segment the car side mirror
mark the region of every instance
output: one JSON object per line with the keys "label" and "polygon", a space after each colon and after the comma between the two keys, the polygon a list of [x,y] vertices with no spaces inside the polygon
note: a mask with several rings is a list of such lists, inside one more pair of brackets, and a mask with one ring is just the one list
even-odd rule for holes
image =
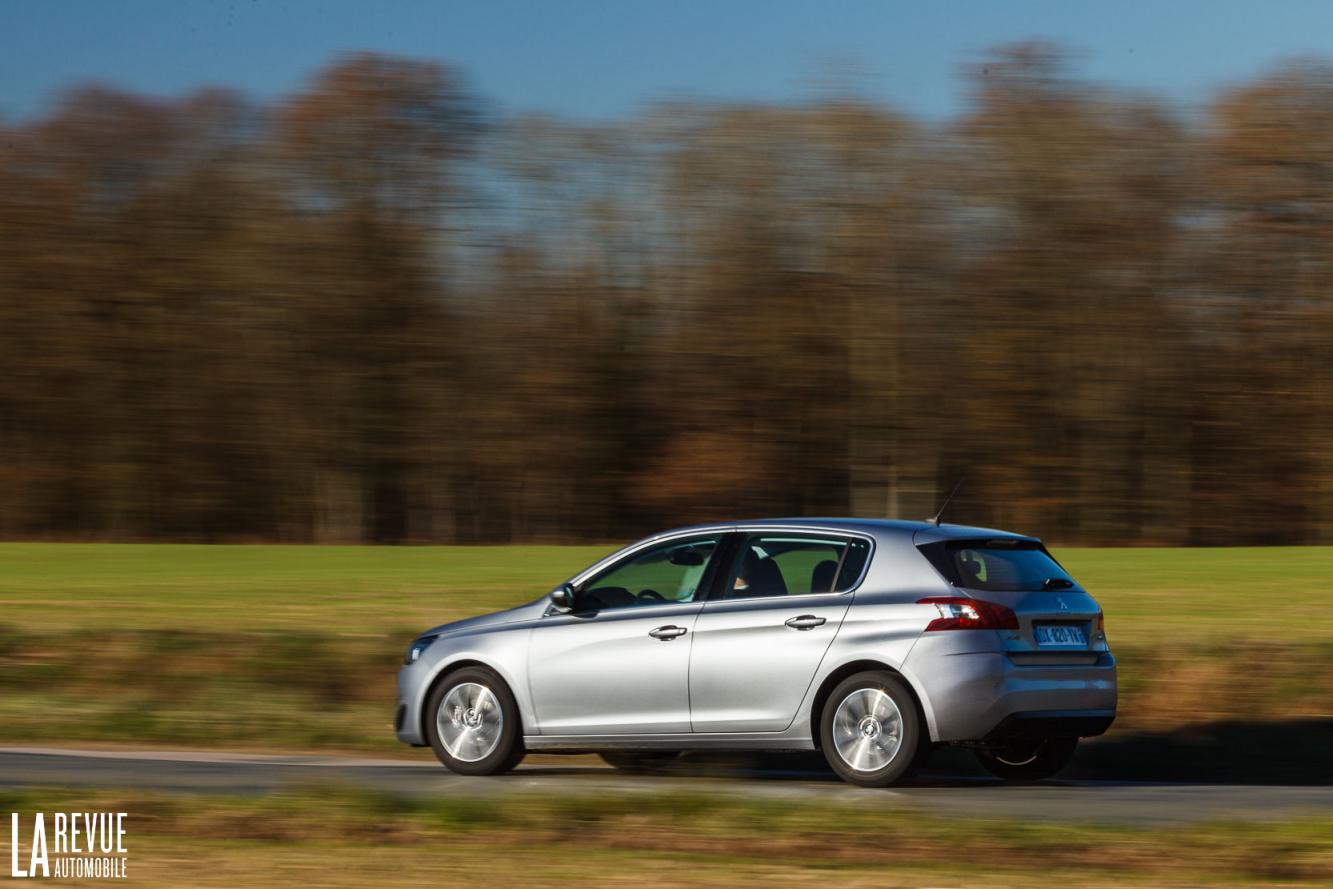
{"label": "car side mirror", "polygon": [[557,611],[567,613],[574,610],[576,590],[573,584],[566,582],[550,592],[549,597],[553,606]]}

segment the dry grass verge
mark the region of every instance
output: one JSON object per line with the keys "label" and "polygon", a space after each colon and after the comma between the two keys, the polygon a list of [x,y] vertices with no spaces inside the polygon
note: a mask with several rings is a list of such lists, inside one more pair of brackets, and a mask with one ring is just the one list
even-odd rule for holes
{"label": "dry grass verge", "polygon": [[[0,794],[10,810],[129,811],[130,874],[151,884],[178,867],[178,884],[212,885],[247,874],[248,885],[273,885],[287,863],[321,855],[320,885],[361,885],[344,880],[370,860],[393,866],[394,884],[406,873],[488,864],[488,875],[530,886],[577,880],[588,885],[619,885],[645,876],[642,867],[662,868],[666,884],[708,883],[728,873],[735,879],[775,875],[785,884],[804,885],[820,877],[846,885],[886,884],[891,873],[918,883],[932,876],[977,884],[1021,883],[1038,875],[1065,874],[1074,885],[1259,884],[1277,881],[1316,886],[1333,882],[1333,818],[1315,818],[1263,824],[1212,824],[1146,828],[947,819],[826,802],[759,802],[703,793],[658,793],[600,799],[586,796],[502,798],[479,800],[411,798],[312,786],[297,792],[258,798],[208,798],[104,792],[50,791]],[[675,866],[693,861],[693,871]]]}

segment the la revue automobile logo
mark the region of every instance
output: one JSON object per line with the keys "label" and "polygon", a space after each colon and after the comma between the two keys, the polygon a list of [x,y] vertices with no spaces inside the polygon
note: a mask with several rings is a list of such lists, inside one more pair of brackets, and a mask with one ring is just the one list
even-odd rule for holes
{"label": "la revue automobile logo", "polygon": [[11,878],[126,878],[126,812],[76,812],[34,813],[30,819],[16,812],[11,812]]}

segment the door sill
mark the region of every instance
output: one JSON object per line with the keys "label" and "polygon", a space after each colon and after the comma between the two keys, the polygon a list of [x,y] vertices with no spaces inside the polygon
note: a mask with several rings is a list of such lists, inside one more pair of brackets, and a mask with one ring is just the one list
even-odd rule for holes
{"label": "door sill", "polygon": [[740,750],[815,750],[811,738],[794,737],[784,732],[733,733],[703,733],[615,735],[550,735],[524,736],[523,743],[528,750],[643,749],[697,750],[731,749]]}

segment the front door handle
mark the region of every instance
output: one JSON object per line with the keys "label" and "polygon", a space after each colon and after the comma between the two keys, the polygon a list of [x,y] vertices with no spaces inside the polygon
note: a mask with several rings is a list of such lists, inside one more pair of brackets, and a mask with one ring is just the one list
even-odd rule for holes
{"label": "front door handle", "polygon": [[812,615],[803,615],[791,618],[785,621],[786,626],[799,630],[808,630],[822,625],[827,622],[825,618]]}
{"label": "front door handle", "polygon": [[652,637],[664,641],[669,641],[686,633],[687,629],[682,627],[671,625],[667,625],[650,630],[649,635]]}

